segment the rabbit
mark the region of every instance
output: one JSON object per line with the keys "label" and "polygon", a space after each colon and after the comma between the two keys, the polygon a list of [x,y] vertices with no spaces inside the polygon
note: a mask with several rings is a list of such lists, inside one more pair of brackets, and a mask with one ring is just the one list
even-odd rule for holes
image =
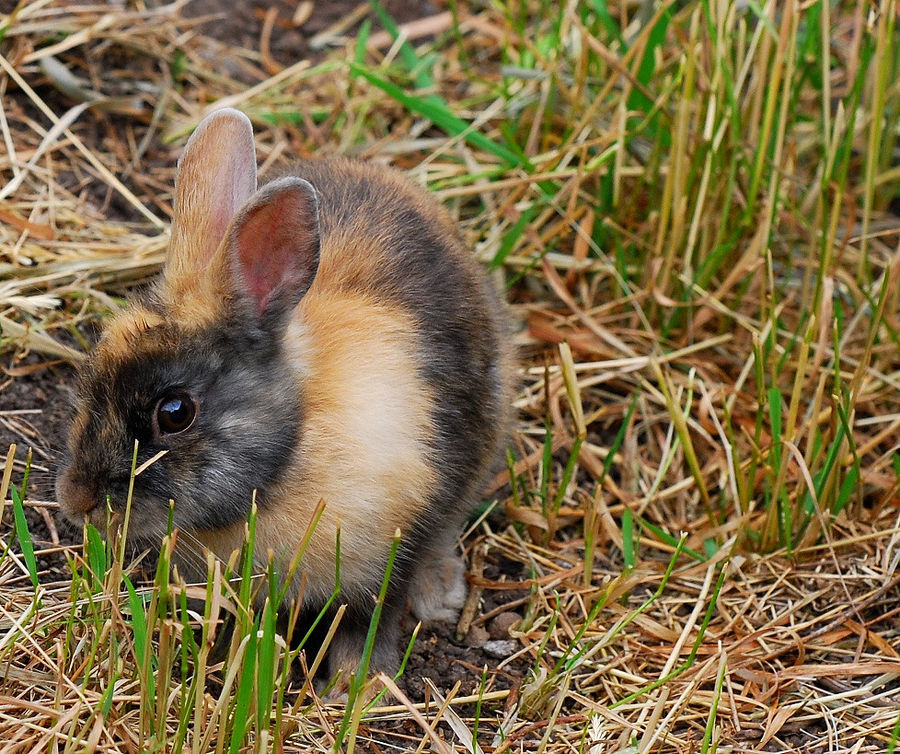
{"label": "rabbit", "polygon": [[301,600],[301,614],[315,616],[335,589],[336,539],[340,529],[340,602],[348,607],[328,650],[328,675],[346,678],[357,668],[396,529],[402,533],[370,662],[372,672],[397,668],[402,619],[408,609],[423,622],[454,620],[466,598],[466,582],[455,542],[500,457],[508,433],[513,366],[504,304],[464,244],[452,218],[424,190],[393,169],[340,157],[312,158],[257,190],[255,147],[250,119],[236,109],[218,109],[205,118],[190,137],[178,163],[170,244],[160,279],[111,321],[79,375],[74,415],[57,484],[59,506],[70,520],[105,527],[109,510],[121,518],[127,498],[135,439],[139,465],[159,456],[134,479],[127,538],[159,543],[168,523],[170,499],[179,539],[175,563],[186,578],[206,580],[206,550],[224,561],[240,549],[253,499],[258,506],[254,565],[262,574],[270,558],[285,575],[321,500],[325,506],[286,592],[286,600]]}

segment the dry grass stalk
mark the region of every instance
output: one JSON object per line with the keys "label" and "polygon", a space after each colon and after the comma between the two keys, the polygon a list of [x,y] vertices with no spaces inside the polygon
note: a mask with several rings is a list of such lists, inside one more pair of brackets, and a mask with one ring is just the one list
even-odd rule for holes
{"label": "dry grass stalk", "polygon": [[[433,188],[449,206],[482,259],[500,261],[522,329],[523,383],[514,463],[491,487],[507,517],[485,516],[467,542],[487,568],[474,577],[475,593],[499,607],[467,612],[467,623],[482,628],[504,610],[517,609],[516,650],[483,683],[479,672],[450,694],[438,688],[416,703],[384,677],[400,704],[373,708],[361,720],[356,743],[454,751],[694,751],[728,745],[733,752],[828,746],[874,753],[896,739],[898,657],[898,437],[900,394],[897,316],[900,224],[883,201],[898,180],[868,123],[890,133],[891,71],[889,4],[868,8],[767,3],[750,17],[734,3],[611,3],[619,39],[595,15],[567,6],[551,19],[481,3],[462,9],[459,28],[443,14],[428,20],[434,43],[407,26],[412,43],[440,55],[429,90],[469,127],[453,134],[351,71],[342,57],[282,65],[269,49],[277,19],[268,16],[261,50],[227,49],[182,15],[182,2],[153,9],[25,0],[0,26],[0,129],[6,149],[0,157],[0,324],[12,374],[27,354],[77,361],[77,330],[109,313],[123,290],[146,280],[161,264],[178,143],[206,111],[226,103],[240,106],[254,118],[264,169],[274,172],[297,156],[338,150],[397,165]],[[28,558],[14,547],[0,561],[0,736],[11,748],[134,751],[147,735],[132,627],[119,592],[73,603],[67,583],[31,585]],[[285,749],[324,750],[333,745],[343,714],[307,689],[282,711]],[[402,43],[373,32],[363,59],[372,74],[409,83]],[[214,741],[228,723],[229,695],[194,699],[195,741]],[[177,682],[169,678],[154,736],[177,736]],[[517,690],[491,688],[507,667],[536,671]],[[370,14],[366,4],[313,43],[348,39],[354,18]],[[523,154],[515,166],[471,133],[503,147],[510,132]],[[9,457],[1,488],[22,474]],[[573,361],[564,380],[560,344],[567,343]],[[656,63],[648,78],[639,65],[646,50]],[[39,565],[59,550],[50,546],[35,553]],[[814,43],[822,30],[829,41],[824,56]]]}

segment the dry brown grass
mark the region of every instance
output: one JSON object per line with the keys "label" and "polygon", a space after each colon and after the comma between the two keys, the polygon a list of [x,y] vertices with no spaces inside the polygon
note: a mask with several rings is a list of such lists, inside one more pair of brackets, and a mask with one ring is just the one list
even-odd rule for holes
{"label": "dry brown grass", "polygon": [[[253,117],[263,171],[286,165],[297,155],[338,151],[399,165],[444,198],[485,263],[502,251],[524,369],[512,471],[494,480],[497,511],[476,524],[466,540],[474,595],[466,624],[483,626],[495,615],[478,598],[516,594],[516,651],[487,676],[416,700],[371,711],[361,720],[356,747],[508,752],[886,751],[897,739],[900,665],[898,484],[900,223],[888,205],[896,184],[897,41],[889,4],[839,3],[820,23],[833,40],[818,88],[797,74],[806,59],[795,50],[812,10],[795,2],[765,4],[765,23],[728,3],[648,3],[610,3],[630,45],[617,46],[573,11],[561,12],[560,46],[545,48],[553,23],[525,4],[459,6],[459,27],[445,14],[409,32],[437,31],[437,42],[415,41],[439,52],[433,90],[475,130],[504,145],[507,126],[532,165],[511,166],[466,136],[451,137],[349,70],[356,40],[340,27],[318,35],[335,52],[284,66],[270,53],[271,17],[256,49],[222,48],[175,4],[152,9],[27,0],[0,27],[0,132],[7,150],[0,160],[0,310],[4,364],[18,380],[39,360],[84,359],[81,330],[118,305],[116,297],[158,270],[165,247],[175,160],[184,136],[207,111],[227,103]],[[0,561],[0,739],[9,750],[136,750],[145,742],[130,625],[113,599],[100,623],[74,616],[68,584],[31,585],[27,560],[13,547]],[[334,744],[343,712],[315,704],[283,712],[287,750],[323,750]],[[648,80],[637,67],[663,5],[674,14]],[[364,60],[402,68],[402,47],[373,32]],[[498,673],[525,663],[536,672],[511,691],[494,688]],[[656,135],[628,114],[641,109],[640,92],[659,110]],[[208,692],[192,718],[216,726],[216,696]],[[499,563],[522,564],[518,577],[489,570]],[[163,716],[162,731],[174,737],[179,720]],[[175,680],[162,712],[177,708]]]}

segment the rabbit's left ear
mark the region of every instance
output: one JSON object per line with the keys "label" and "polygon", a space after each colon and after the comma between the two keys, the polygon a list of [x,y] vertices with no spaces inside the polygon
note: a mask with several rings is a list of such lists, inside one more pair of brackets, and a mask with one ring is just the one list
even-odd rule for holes
{"label": "rabbit's left ear", "polygon": [[190,277],[203,273],[220,245],[235,214],[256,191],[257,173],[252,125],[246,115],[234,109],[226,108],[215,111],[204,119],[190,137],[179,161],[175,185],[172,237],[163,275],[171,291],[182,289]]}
{"label": "rabbit's left ear", "polygon": [[295,177],[285,177],[268,184],[243,207],[228,230],[225,246],[235,279],[235,294],[250,301],[262,323],[280,329],[311,285],[318,270],[320,243],[317,194],[309,181]]}

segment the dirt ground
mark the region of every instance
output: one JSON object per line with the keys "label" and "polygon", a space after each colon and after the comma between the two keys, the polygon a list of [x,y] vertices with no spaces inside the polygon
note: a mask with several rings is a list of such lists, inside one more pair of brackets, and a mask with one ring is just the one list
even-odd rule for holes
{"label": "dirt ground", "polygon": [[[69,571],[59,545],[79,546],[82,533],[55,510],[54,477],[64,449],[67,423],[73,401],[76,372],[70,365],[7,351],[0,358],[3,375],[0,381],[0,448],[16,442],[19,473],[28,448],[33,452],[27,498],[38,505],[29,510],[29,522],[46,581],[67,580]],[[511,643],[501,641],[512,617],[501,606],[523,595],[515,590],[486,591],[482,614],[491,617],[485,622],[477,619],[467,641],[455,641],[453,627],[439,626],[424,630],[417,642],[406,671],[402,688],[414,698],[421,698],[424,692],[423,676],[429,676],[439,688],[449,689],[459,680],[462,694],[477,692],[485,666],[489,669],[488,691],[515,687],[528,668],[516,661],[497,671]],[[206,19],[197,31],[223,44],[257,49],[267,17],[272,30],[268,48],[272,58],[284,66],[306,57],[322,56],[328,50],[314,49],[309,43],[316,35],[354,13],[361,6],[357,1],[314,2],[309,19],[298,28],[289,21],[299,3],[284,1],[229,2],[221,0],[194,0],[185,9],[185,15]],[[384,5],[398,24],[440,11],[430,2],[407,2],[392,0]],[[520,580],[524,565],[510,561],[487,563],[483,575],[489,579]],[[126,222],[139,220],[132,208],[98,196],[98,212],[108,218]],[[145,165],[168,160],[172,150],[154,140],[146,149]],[[72,105],[50,90],[44,94],[50,103],[59,102],[59,112]],[[96,328],[83,334],[89,339],[97,337]],[[95,138],[102,141],[105,133],[97,128]],[[2,9],[8,11],[14,3],[1,2]],[[350,25],[345,31],[350,34],[356,26]],[[21,107],[29,107],[23,96]],[[240,69],[230,72],[239,78]],[[6,96],[21,96],[18,91]]]}
{"label": "dirt ground", "polygon": [[[308,57],[314,59],[322,56],[322,48],[310,44],[317,35],[354,16],[362,6],[369,5],[355,0],[338,0],[331,2],[299,3],[295,0],[249,0],[242,2],[224,2],[220,0],[194,0],[185,8],[185,15],[198,18],[211,17],[200,28],[203,34],[227,45],[252,49],[258,48],[267,16],[273,16],[271,38],[268,46],[273,59],[284,66]],[[385,0],[382,5],[394,21],[399,24],[436,14],[442,10],[429,0]],[[298,12],[303,13],[310,5],[309,16],[298,29],[289,21]],[[359,23],[350,23],[344,31],[351,33],[358,28]],[[373,28],[378,24],[373,18]]]}

